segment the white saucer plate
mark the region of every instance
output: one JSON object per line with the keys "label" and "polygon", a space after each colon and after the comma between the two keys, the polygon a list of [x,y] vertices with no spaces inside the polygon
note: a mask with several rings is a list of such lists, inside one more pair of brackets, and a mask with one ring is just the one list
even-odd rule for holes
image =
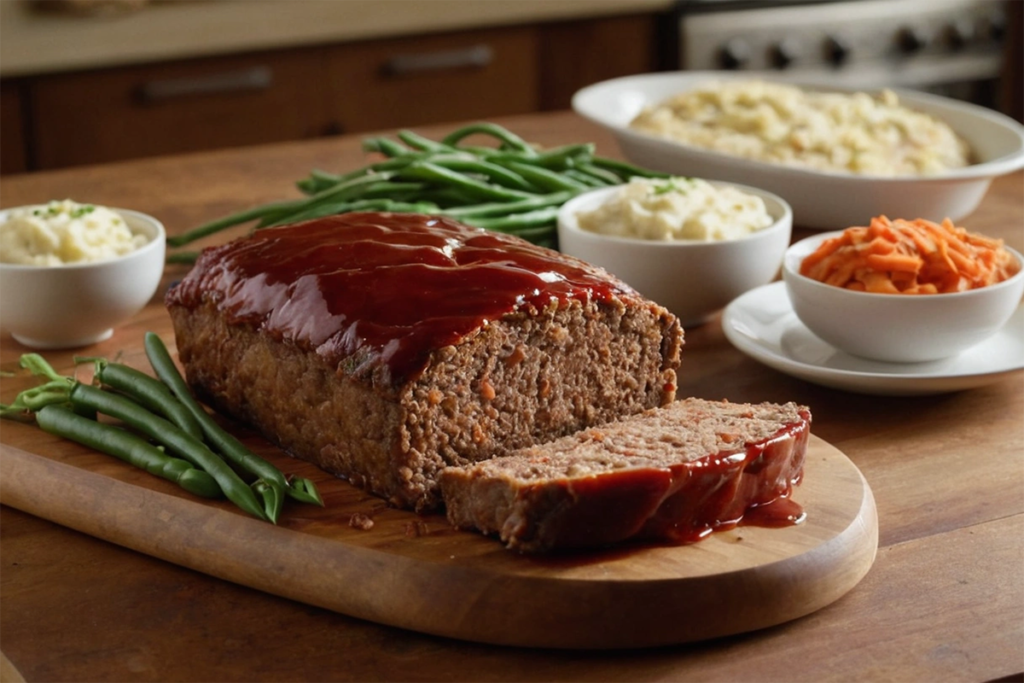
{"label": "white saucer plate", "polygon": [[1020,306],[1004,327],[989,339],[951,358],[921,363],[887,363],[858,358],[837,350],[810,332],[799,320],[793,310],[783,282],[776,282],[747,292],[728,305],[722,316],[723,332],[736,348],[756,360],[779,371],[815,384],[865,394],[900,396],[935,394],[969,389],[994,383],[1024,368],[1024,306]]}

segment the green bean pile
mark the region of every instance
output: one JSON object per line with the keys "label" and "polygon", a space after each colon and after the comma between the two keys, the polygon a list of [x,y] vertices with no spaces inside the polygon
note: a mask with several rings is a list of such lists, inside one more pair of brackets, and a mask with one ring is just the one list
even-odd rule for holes
{"label": "green bean pile", "polygon": [[[595,155],[595,147],[592,143],[568,145],[540,151],[507,129],[492,123],[477,123],[460,128],[437,142],[405,129],[397,133],[398,142],[385,137],[369,137],[362,142],[365,151],[383,154],[387,159],[341,175],[316,170],[296,184],[306,198],[263,205],[210,222],[166,241],[170,247],[180,247],[224,229],[254,221],[256,229],[354,211],[413,212],[447,216],[480,228],[514,234],[544,246],[557,247],[555,224],[559,207],[569,199],[591,189],[624,183],[633,177],[668,177],[663,174]],[[476,135],[490,136],[495,146],[474,146],[462,144],[466,138]],[[171,254],[170,261],[189,261],[195,258],[192,253]]]}
{"label": "green bean pile", "polygon": [[[210,498],[225,497],[253,517],[276,523],[286,497],[320,506],[324,505],[313,482],[299,477],[288,478],[270,463],[254,454],[226,431],[194,400],[159,336],[146,333],[145,350],[157,379],[130,367],[100,358],[84,359],[95,362],[94,387],[60,375],[38,354],[22,355],[21,366],[48,381],[19,394],[11,405],[0,405],[1,417],[20,418],[33,415],[42,430],[104,452],[174,483],[194,495]],[[101,414],[120,421],[123,426],[97,420]]]}

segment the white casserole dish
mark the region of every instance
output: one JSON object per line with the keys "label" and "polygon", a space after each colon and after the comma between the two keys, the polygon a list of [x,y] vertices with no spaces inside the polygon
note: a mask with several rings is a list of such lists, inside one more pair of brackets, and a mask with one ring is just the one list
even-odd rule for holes
{"label": "white casserole dish", "polygon": [[[895,89],[901,104],[943,120],[968,142],[978,163],[932,176],[902,177],[880,177],[827,172],[760,162],[694,147],[629,128],[629,124],[641,110],[710,80],[768,80],[760,74],[729,72],[670,72],[625,77],[594,84],[575,93],[572,103],[576,112],[613,132],[626,158],[639,165],[672,174],[728,181],[758,187],[783,197],[792,207],[796,226],[832,230],[867,224],[871,217],[884,214],[892,218],[941,220],[948,217],[956,221],[970,214],[979,204],[994,178],[1024,168],[1024,127],[1011,118],[983,107],[924,93]],[[794,78],[771,76],[771,80],[839,92],[851,92],[855,90]]]}

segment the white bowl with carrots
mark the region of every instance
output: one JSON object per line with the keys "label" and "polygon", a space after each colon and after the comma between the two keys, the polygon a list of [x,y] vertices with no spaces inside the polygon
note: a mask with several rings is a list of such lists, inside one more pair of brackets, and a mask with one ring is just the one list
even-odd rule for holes
{"label": "white bowl with carrots", "polygon": [[805,326],[824,341],[846,353],[871,360],[902,363],[933,361],[953,356],[989,338],[1007,323],[1024,296],[1024,256],[1001,243],[953,225],[951,221],[893,220],[878,216],[866,226],[816,235],[791,245],[783,260],[783,279],[795,313]]}

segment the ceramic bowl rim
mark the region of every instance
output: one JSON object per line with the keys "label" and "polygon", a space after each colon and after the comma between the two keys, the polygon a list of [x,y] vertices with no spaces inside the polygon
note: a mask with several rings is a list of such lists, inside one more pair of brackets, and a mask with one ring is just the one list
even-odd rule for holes
{"label": "ceramic bowl rim", "polygon": [[[153,216],[134,210],[105,206],[110,210],[135,222],[149,226],[154,234],[146,233],[150,239],[143,245],[129,252],[114,257],[96,261],[76,262],[54,265],[41,265],[6,263],[0,262],[0,268],[9,272],[40,273],[51,271],[91,270],[103,268],[148,256],[151,251],[164,249],[166,240],[166,230],[162,222]],[[13,211],[44,207],[48,204],[33,204],[8,208],[0,210],[0,223]]]}
{"label": "ceramic bowl rim", "polygon": [[781,197],[769,191],[743,184],[716,180],[706,180],[712,185],[718,187],[728,186],[760,197],[775,203],[781,211],[781,215],[776,216],[766,201],[766,207],[773,221],[770,225],[737,238],[720,240],[684,239],[656,240],[599,233],[582,229],[578,224],[576,214],[580,205],[611,194],[621,189],[625,184],[592,189],[575,196],[560,207],[557,219],[558,230],[571,232],[595,243],[606,241],[610,243],[637,246],[643,245],[659,248],[686,248],[707,247],[711,245],[741,244],[792,228],[793,212],[791,206]]}
{"label": "ceramic bowl rim", "polygon": [[[577,91],[572,98],[572,108],[583,117],[633,141],[661,145],[673,153],[722,162],[731,162],[739,168],[768,172],[797,179],[833,180],[860,185],[873,185],[880,182],[899,184],[937,184],[991,179],[1024,168],[1024,127],[1005,115],[977,105],[927,93],[895,87],[885,88],[863,88],[824,83],[817,79],[774,75],[766,77],[733,72],[711,71],[675,71],[641,74],[614,78],[589,85]],[[847,173],[770,163],[688,145],[672,139],[633,129],[616,121],[587,105],[587,100],[602,91],[611,90],[629,83],[644,83],[681,81],[679,92],[684,92],[700,83],[718,80],[750,80],[755,78],[799,86],[805,89],[850,93],[855,92],[877,93],[887,89],[894,92],[902,102],[921,103],[960,112],[985,121],[1017,135],[1017,147],[1000,156],[980,162],[930,175],[886,176]]]}
{"label": "ceramic bowl rim", "polygon": [[[808,248],[810,244],[819,244],[825,240],[841,235],[844,231],[831,231],[810,236],[792,244],[785,252],[782,263],[783,279],[788,282],[792,281],[818,292],[830,292],[839,297],[846,297],[853,301],[927,301],[950,300],[984,296],[989,293],[1018,285],[1020,280],[1024,279],[1024,255],[1006,244],[1002,245],[1015,259],[1018,265],[1018,271],[1009,278],[993,284],[964,291],[917,295],[895,295],[890,293],[866,292],[830,285],[801,274],[791,266],[791,262],[799,263],[793,255]],[[811,254],[812,248],[804,256]]]}

